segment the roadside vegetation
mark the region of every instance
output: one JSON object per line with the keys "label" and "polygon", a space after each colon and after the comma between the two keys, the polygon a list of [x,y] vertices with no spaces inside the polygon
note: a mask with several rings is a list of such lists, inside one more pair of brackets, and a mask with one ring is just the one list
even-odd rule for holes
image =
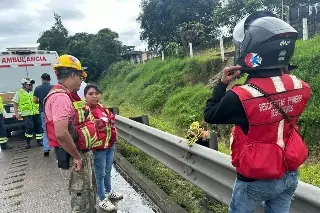
{"label": "roadside vegetation", "polygon": [[[184,137],[188,126],[194,121],[203,121],[203,109],[206,101],[211,95],[212,90],[209,86],[224,65],[216,54],[206,54],[192,58],[171,58],[164,61],[155,59],[143,64],[136,65],[126,62],[120,62],[112,66],[110,72],[100,83],[103,90],[103,99],[108,106],[119,106],[121,116],[127,117],[148,114],[151,126],[173,134]],[[320,114],[320,73],[317,65],[320,61],[320,36],[307,41],[299,41],[292,63],[300,67],[294,73],[310,84],[313,91],[312,97],[307,110],[300,120],[306,140],[311,152],[310,160],[300,168],[300,180],[311,184],[320,187],[320,162],[318,141],[320,137],[320,132],[318,131]],[[176,174],[139,150],[121,140],[117,149],[134,165],[144,174],[160,186],[167,193],[174,198],[176,202],[190,212],[204,212],[203,207],[208,205],[208,209],[214,212],[227,212],[227,207],[207,198],[205,194],[188,182],[182,179]],[[219,151],[229,155],[229,144],[230,125],[211,126],[219,135]]]}

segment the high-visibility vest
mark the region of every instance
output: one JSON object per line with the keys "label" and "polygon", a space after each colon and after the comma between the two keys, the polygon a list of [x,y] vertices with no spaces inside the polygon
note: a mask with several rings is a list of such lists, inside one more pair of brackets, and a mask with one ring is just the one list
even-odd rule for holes
{"label": "high-visibility vest", "polygon": [[33,103],[33,92],[29,92],[29,93],[22,88],[17,92],[17,93],[19,97],[18,103],[17,103],[22,116],[29,116],[39,114],[39,104],[37,104]]}
{"label": "high-visibility vest", "polygon": [[4,112],[3,98],[0,96],[0,114],[3,114]]}

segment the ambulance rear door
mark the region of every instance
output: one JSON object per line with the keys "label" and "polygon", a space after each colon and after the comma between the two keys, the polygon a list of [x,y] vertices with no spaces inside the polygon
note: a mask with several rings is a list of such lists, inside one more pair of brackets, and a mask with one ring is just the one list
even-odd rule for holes
{"label": "ambulance rear door", "polygon": [[3,99],[4,103],[5,113],[4,111],[5,124],[8,134],[12,131],[18,130],[23,128],[23,122],[16,119],[14,114],[12,101],[11,101],[16,91],[18,91],[22,86],[20,82],[23,78],[27,77],[32,78],[35,82],[34,88],[42,83],[41,80],[41,76],[44,72],[50,74],[51,78],[51,83],[56,85],[57,80],[54,72],[52,66],[56,61],[58,55],[56,51],[37,50],[37,48],[7,48],[7,50],[0,52],[0,94]]}

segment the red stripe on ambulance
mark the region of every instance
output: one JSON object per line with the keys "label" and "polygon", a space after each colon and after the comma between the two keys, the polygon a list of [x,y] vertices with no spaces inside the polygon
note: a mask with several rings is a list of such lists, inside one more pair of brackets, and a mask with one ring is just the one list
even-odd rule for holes
{"label": "red stripe on ambulance", "polygon": [[0,65],[0,68],[10,68],[10,65]]}
{"label": "red stripe on ambulance", "polygon": [[39,66],[52,66],[52,64],[50,63],[45,63],[41,64],[21,64],[5,65],[0,65],[0,68],[11,68],[20,67],[24,67]]}
{"label": "red stripe on ambulance", "polygon": [[25,67],[34,66],[34,64],[19,64],[18,67]]}

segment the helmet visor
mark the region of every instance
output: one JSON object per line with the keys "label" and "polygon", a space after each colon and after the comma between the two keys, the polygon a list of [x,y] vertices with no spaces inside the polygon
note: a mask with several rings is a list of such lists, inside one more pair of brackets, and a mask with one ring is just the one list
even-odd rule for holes
{"label": "helmet visor", "polygon": [[233,31],[233,38],[235,42],[243,42],[243,41],[245,38],[245,23],[248,16],[244,18],[235,26],[235,27]]}

